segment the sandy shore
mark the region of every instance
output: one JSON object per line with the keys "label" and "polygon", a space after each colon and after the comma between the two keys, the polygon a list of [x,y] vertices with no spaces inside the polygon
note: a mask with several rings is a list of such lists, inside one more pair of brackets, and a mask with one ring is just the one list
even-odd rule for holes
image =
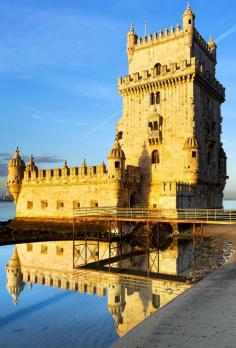
{"label": "sandy shore", "polygon": [[[236,348],[236,255],[234,254],[230,261],[195,285],[195,286],[184,293],[148,318],[111,346],[117,348],[131,347],[138,348],[142,347],[175,348],[190,348],[194,347],[204,348]],[[207,226],[204,230],[205,235],[210,236],[215,236],[223,241],[232,242],[236,247],[236,226],[221,226]]]}

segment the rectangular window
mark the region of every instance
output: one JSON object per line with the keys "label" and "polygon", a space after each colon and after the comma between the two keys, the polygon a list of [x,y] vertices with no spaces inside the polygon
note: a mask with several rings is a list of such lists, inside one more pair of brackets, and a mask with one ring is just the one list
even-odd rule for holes
{"label": "rectangular window", "polygon": [[59,246],[57,246],[56,249],[56,255],[61,256],[62,256],[64,252],[64,248]]}
{"label": "rectangular window", "polygon": [[118,138],[119,140],[123,138],[123,132],[121,131],[119,132],[118,133]]}
{"label": "rectangular window", "polygon": [[41,245],[41,254],[47,254],[48,250],[47,246],[45,245]]}
{"label": "rectangular window", "polygon": [[41,202],[41,208],[44,209],[48,207],[48,201],[44,200],[42,201]]}
{"label": "rectangular window", "polygon": [[64,207],[64,202],[62,201],[57,201],[57,210],[65,208]]}
{"label": "rectangular window", "polygon": [[27,201],[27,209],[33,209],[33,201]]}
{"label": "rectangular window", "polygon": [[27,243],[27,252],[32,252],[33,248],[33,244],[29,243]]}
{"label": "rectangular window", "polygon": [[98,202],[94,200],[90,201],[90,207],[98,207]]}
{"label": "rectangular window", "polygon": [[80,202],[78,201],[73,201],[73,209],[80,208]]}
{"label": "rectangular window", "polygon": [[196,151],[192,151],[192,158],[196,158],[197,156],[197,152]]}

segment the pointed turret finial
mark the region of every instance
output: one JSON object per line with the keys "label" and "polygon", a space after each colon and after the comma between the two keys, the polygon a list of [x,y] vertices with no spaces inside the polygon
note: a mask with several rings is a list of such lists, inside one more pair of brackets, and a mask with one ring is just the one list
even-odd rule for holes
{"label": "pointed turret finial", "polygon": [[187,7],[184,13],[184,17],[186,15],[193,15],[195,18],[195,16],[192,10],[189,1],[187,4]]}
{"label": "pointed turret finial", "polygon": [[17,159],[20,158],[19,152],[20,154],[19,148],[17,145],[15,152],[13,156],[13,158]]}
{"label": "pointed turret finial", "polygon": [[211,49],[215,49],[216,47],[216,43],[215,43],[213,38],[211,34],[210,37],[210,39],[208,43],[208,45]]}
{"label": "pointed turret finial", "polygon": [[130,32],[134,32],[135,30],[133,23],[132,25],[131,23]]}
{"label": "pointed turret finial", "polygon": [[82,164],[83,167],[86,167],[87,165],[85,157]]}
{"label": "pointed turret finial", "polygon": [[64,168],[67,168],[68,167],[67,162],[65,159],[64,164]]}

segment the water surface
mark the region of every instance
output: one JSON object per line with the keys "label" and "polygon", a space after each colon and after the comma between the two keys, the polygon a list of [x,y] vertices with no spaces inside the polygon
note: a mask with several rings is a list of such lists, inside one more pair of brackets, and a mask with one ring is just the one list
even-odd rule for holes
{"label": "water surface", "polygon": [[[177,239],[170,238],[159,248],[152,249],[139,255],[133,255],[126,259],[114,262],[110,261],[101,266],[86,270],[73,268],[73,256],[74,250],[72,241],[25,243],[12,246],[0,246],[0,346],[5,348],[38,347],[109,347],[112,343],[150,315],[174,299],[194,284],[194,282],[221,265],[229,258],[232,252],[232,245],[210,237],[206,237],[202,240],[192,241],[191,234],[187,234]],[[14,215],[14,205],[10,203],[0,203],[1,219],[6,220]],[[101,243],[99,250],[99,257],[107,260],[108,243]],[[225,208],[232,208],[236,207],[235,201],[225,202]],[[95,243],[90,242],[88,253],[94,254]],[[81,257],[83,253],[80,249],[78,262],[82,263]],[[113,250],[118,253],[118,248]]]}

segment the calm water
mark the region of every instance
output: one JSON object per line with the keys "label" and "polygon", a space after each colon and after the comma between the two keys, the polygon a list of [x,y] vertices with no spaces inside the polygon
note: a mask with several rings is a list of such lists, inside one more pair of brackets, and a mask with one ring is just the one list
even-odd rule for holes
{"label": "calm water", "polygon": [[5,221],[11,219],[15,217],[15,204],[14,204],[10,202],[0,202],[0,221]]}
{"label": "calm water", "polygon": [[[45,242],[22,244],[0,247],[0,347],[9,348],[20,347],[84,347],[89,348],[109,347],[112,343],[154,312],[182,293],[192,285],[192,281],[201,277],[205,274],[221,265],[232,252],[231,245],[209,238],[205,238],[204,242],[193,244],[192,240],[187,236],[183,239],[170,239],[161,250],[156,250],[112,264],[104,266],[103,272],[99,269],[83,270],[73,270],[73,245],[72,241]],[[0,212],[2,220],[6,220],[14,216],[14,206],[10,203],[0,203]],[[108,243],[101,243],[99,251],[106,258]],[[236,202],[230,201],[225,203],[225,208],[236,207]],[[116,274],[108,271],[114,268],[122,269],[122,273]],[[151,265],[151,273],[149,278],[145,277],[149,266]],[[94,246],[90,244],[90,251]]]}

